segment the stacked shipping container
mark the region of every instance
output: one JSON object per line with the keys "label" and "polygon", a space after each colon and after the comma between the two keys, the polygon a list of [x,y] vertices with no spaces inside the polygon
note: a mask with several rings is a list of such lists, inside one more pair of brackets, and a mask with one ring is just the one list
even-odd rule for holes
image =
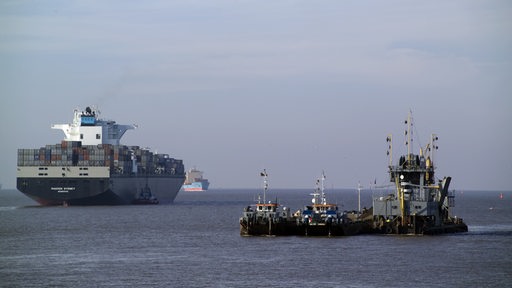
{"label": "stacked shipping container", "polygon": [[108,144],[92,145],[81,145],[81,141],[63,141],[59,144],[51,145],[47,145],[38,149],[18,149],[18,166],[103,166],[110,167],[111,175],[131,175],[135,173],[146,175],[157,175],[164,174],[179,175],[184,174],[184,168],[182,160],[173,159],[166,154],[155,154],[146,149],[142,149],[137,146],[112,145]]}

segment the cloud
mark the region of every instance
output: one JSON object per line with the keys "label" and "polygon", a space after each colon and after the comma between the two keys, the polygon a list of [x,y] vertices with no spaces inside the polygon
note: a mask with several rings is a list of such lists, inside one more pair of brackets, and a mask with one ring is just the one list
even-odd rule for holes
{"label": "cloud", "polygon": [[[185,158],[197,159],[195,165],[214,167],[227,158],[225,166],[238,166],[237,160],[245,155],[242,169],[259,170],[264,162],[272,163],[274,171],[288,171],[286,165],[299,166],[303,158],[315,158],[313,166],[330,166],[345,177],[335,185],[345,185],[366,172],[372,177],[381,170],[364,171],[364,163],[374,163],[379,139],[387,134],[411,107],[419,118],[428,119],[424,126],[441,127],[440,134],[458,135],[445,147],[460,147],[458,140],[472,133],[470,128],[490,127],[485,136],[509,137],[492,131],[507,130],[501,121],[490,121],[497,117],[508,118],[511,64],[511,34],[504,28],[512,26],[508,2],[459,1],[412,3],[408,1],[273,1],[163,1],[141,2],[107,1],[1,2],[0,9],[0,87],[3,95],[9,95],[9,109],[1,107],[4,117],[28,119],[46,104],[57,111],[38,123],[28,124],[26,128],[46,136],[49,123],[66,121],[66,113],[79,105],[101,104],[105,115],[121,122],[134,121],[147,127],[125,137],[149,146],[170,147]],[[216,147],[216,154],[199,159],[194,152],[206,141],[196,131],[206,132],[208,142]],[[169,137],[163,140],[154,124],[172,120]],[[24,146],[34,140],[22,135],[8,143],[9,147]],[[270,144],[255,157],[250,156],[264,136]],[[221,167],[219,172],[207,171],[221,183],[230,167]],[[478,147],[454,152],[470,157]],[[5,126],[2,135],[16,135],[18,130]],[[453,128],[445,123],[453,123],[453,111],[458,109],[459,118]],[[314,143],[323,141],[321,153],[315,154]],[[296,177],[304,180],[317,171],[308,171]],[[344,165],[362,170],[342,173]],[[141,113],[141,107],[151,107],[151,113]],[[500,159],[501,155],[489,155],[486,159]],[[178,142],[171,131],[180,135]],[[182,139],[194,139],[192,144]]]}

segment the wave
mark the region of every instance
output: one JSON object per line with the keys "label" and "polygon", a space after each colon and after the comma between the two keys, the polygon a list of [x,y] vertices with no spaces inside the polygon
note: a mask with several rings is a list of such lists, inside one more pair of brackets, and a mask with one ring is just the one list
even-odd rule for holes
{"label": "wave", "polygon": [[11,211],[16,209],[19,207],[13,206],[7,206],[3,207],[0,207],[0,212],[5,211]]}
{"label": "wave", "polygon": [[486,235],[507,236],[512,236],[512,224],[494,224],[490,225],[485,225],[471,226],[471,224],[468,228],[469,232],[467,233],[474,235]]}

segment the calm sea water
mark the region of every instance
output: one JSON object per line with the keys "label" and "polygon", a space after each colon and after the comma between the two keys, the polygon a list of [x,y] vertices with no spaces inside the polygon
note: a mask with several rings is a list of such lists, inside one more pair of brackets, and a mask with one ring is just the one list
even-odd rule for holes
{"label": "calm sea water", "polygon": [[[292,237],[240,237],[238,220],[244,207],[254,201],[257,190],[213,190],[201,193],[181,192],[173,205],[151,206],[41,207],[15,190],[1,190],[0,195],[0,287],[259,287],[512,287],[512,192],[503,193],[503,200],[498,192],[471,191],[457,194],[455,213],[467,221],[470,233],[437,236],[396,236],[374,235],[332,238]],[[295,210],[310,202],[309,190],[276,190],[266,194]],[[357,205],[357,192],[349,190],[329,190],[328,199],[343,204],[344,209],[355,209]],[[362,191],[362,206],[370,206],[371,192]]]}

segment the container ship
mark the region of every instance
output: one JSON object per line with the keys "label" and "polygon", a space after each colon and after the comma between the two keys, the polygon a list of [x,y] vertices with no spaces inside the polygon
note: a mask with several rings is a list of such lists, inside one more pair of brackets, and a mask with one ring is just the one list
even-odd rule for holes
{"label": "container ship", "polygon": [[[111,120],[104,120],[99,118],[99,111],[87,107],[85,111],[75,110],[72,124],[60,124],[52,125],[52,129],[63,130],[65,137],[60,144],[49,145],[36,149],[18,149],[17,182],[17,189],[42,205],[115,205],[145,203],[169,203],[173,202],[185,179],[184,161],[172,158],[167,154],[157,154],[144,147],[120,145],[120,140],[127,130],[135,129],[137,125],[121,125]],[[141,198],[147,197],[151,202]]]}
{"label": "container ship", "polygon": [[194,168],[187,171],[186,176],[185,182],[183,186],[183,190],[188,192],[193,191],[199,191],[197,192],[209,190],[208,189],[209,185],[209,183],[208,179],[203,178],[203,172]]}

